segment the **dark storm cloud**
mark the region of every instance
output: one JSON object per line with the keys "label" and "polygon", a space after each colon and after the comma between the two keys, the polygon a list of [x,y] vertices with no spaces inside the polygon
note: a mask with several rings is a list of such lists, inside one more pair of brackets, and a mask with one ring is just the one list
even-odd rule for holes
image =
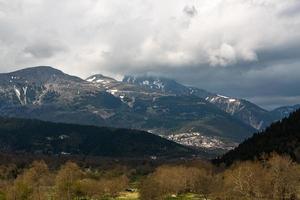
{"label": "dark storm cloud", "polygon": [[56,54],[60,53],[60,51],[64,51],[65,50],[62,46],[58,46],[60,45],[55,43],[58,43],[53,41],[53,43],[48,43],[38,42],[28,46],[24,48],[24,53],[27,54],[27,53],[33,56],[33,57],[41,59],[42,58],[49,58],[55,55]]}
{"label": "dark storm cloud", "polygon": [[0,0],[0,70],[4,72],[17,69],[23,66],[46,65],[59,66],[67,73],[75,74],[84,78],[94,73],[102,73],[119,78],[126,74],[147,74],[167,76],[189,85],[193,85],[219,93],[251,99],[269,108],[275,105],[300,102],[298,85],[300,85],[300,17],[299,12],[300,4],[298,0],[200,0],[142,0],[123,1],[111,0],[80,0],[76,1],[70,0],[53,1],[49,0],[12,0],[8,1]]}
{"label": "dark storm cloud", "polygon": [[298,1],[299,2],[295,2],[293,6],[287,7],[287,8],[282,10],[282,12],[280,12],[280,15],[288,17],[293,17],[300,14],[300,2]]}

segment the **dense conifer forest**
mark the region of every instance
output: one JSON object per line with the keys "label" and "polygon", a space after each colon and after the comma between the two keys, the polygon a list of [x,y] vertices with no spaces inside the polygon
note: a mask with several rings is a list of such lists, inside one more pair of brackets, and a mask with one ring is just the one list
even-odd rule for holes
{"label": "dense conifer forest", "polygon": [[286,154],[290,156],[294,161],[300,162],[300,110],[298,110],[290,115],[290,116],[279,121],[274,123],[263,131],[255,134],[250,138],[246,140],[233,150],[229,152],[219,159],[214,162],[220,163],[224,162],[231,165],[234,161],[243,160],[248,160],[258,158],[264,154],[268,154],[274,152],[282,155]]}

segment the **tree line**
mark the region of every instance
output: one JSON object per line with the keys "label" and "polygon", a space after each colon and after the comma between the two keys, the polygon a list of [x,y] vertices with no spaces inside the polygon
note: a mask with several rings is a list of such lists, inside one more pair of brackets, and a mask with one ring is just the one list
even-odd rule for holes
{"label": "tree line", "polygon": [[273,153],[270,157],[264,156],[258,161],[247,161],[233,164],[230,168],[216,167],[210,164],[189,166],[160,166],[141,183],[140,192],[142,200],[162,200],[169,196],[175,196],[186,193],[193,193],[198,194],[202,199],[209,200],[293,200],[300,199],[300,165],[295,162],[288,156],[280,156]]}
{"label": "tree line", "polygon": [[262,156],[259,160],[239,162],[227,167],[224,165],[216,166],[208,162],[200,161],[189,161],[179,164],[172,164],[162,165],[149,170],[145,173],[135,169],[130,169],[124,166],[116,166],[113,168],[105,170],[96,168],[84,167],[79,166],[74,162],[67,162],[56,169],[49,169],[48,165],[43,161],[34,161],[29,167],[21,168],[13,164],[9,164],[0,166],[0,200],[93,200],[115,199],[124,191],[132,191],[133,186],[139,193],[139,199],[144,200],[162,200],[190,193],[197,195],[198,199],[213,200],[295,200],[300,199],[300,165],[295,162],[288,156],[280,156],[276,154],[272,154],[269,156]]}
{"label": "tree line", "polygon": [[123,174],[117,173],[99,174],[99,172],[88,169],[83,170],[75,162],[68,162],[62,166],[58,171],[52,172],[49,169],[47,165],[44,161],[34,161],[30,168],[24,170],[18,174],[16,178],[12,177],[16,169],[14,165],[6,166],[1,166],[0,170],[1,176],[1,195],[0,199],[11,200],[52,200],[97,199],[101,199],[111,197],[116,197],[119,193],[127,188],[129,181],[125,173]]}

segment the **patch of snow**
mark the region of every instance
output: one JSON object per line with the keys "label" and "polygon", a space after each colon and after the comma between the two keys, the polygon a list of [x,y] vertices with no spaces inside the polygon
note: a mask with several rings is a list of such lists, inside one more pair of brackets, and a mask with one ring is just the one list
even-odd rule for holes
{"label": "patch of snow", "polygon": [[217,96],[219,97],[228,99],[229,97],[221,95],[218,94]]}
{"label": "patch of snow", "polygon": [[14,85],[14,90],[16,95],[18,99],[21,104],[22,106],[23,104],[23,102],[21,98],[21,93],[19,89]]}
{"label": "patch of snow", "polygon": [[89,79],[86,80],[89,82],[93,82],[96,78],[97,77],[93,77]]}
{"label": "patch of snow", "polygon": [[164,89],[164,85],[160,80],[156,80],[152,83],[155,85],[160,89]]}
{"label": "patch of snow", "polygon": [[235,99],[229,99],[229,102],[235,102],[237,100]]}
{"label": "patch of snow", "polygon": [[116,89],[112,89],[108,90],[105,90],[108,92],[112,94],[113,95],[114,95],[119,91]]}
{"label": "patch of snow", "polygon": [[141,83],[144,85],[149,85],[150,84],[148,80],[146,80]]}
{"label": "patch of snow", "polygon": [[20,99],[20,93],[19,89],[16,88],[16,86],[14,86],[14,90],[18,98]]}
{"label": "patch of snow", "polygon": [[23,89],[23,92],[24,96],[23,94],[24,98],[24,102],[22,103],[27,104],[27,98],[26,94],[27,96],[27,91],[28,87],[26,86],[21,88]]}

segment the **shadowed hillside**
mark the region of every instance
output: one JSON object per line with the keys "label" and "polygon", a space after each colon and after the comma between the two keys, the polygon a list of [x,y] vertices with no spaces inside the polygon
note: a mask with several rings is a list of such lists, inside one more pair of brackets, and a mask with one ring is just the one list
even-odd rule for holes
{"label": "shadowed hillside", "polygon": [[274,123],[263,132],[254,134],[254,136],[241,143],[238,147],[231,151],[226,154],[218,160],[215,161],[219,163],[224,162],[230,164],[235,161],[240,160],[249,160],[259,156],[264,153],[276,152],[280,154],[287,154],[291,156],[295,160],[299,162],[300,160],[300,109],[289,116],[289,117],[275,123]]}
{"label": "shadowed hillside", "polygon": [[126,129],[120,129],[78,125],[46,122],[36,120],[12,119],[0,118],[0,148],[2,152],[26,152],[31,153],[56,155],[60,154],[71,155],[69,154],[96,156],[123,157],[167,156],[185,156],[195,153],[193,150],[149,133],[141,131]]}

